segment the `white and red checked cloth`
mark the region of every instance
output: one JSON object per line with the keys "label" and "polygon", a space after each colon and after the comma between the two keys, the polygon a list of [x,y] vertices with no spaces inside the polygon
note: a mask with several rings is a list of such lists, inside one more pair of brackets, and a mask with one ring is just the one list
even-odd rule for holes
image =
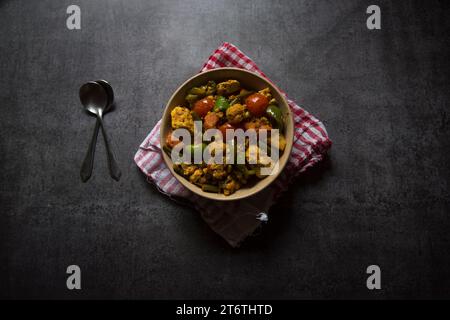
{"label": "white and red checked cloth", "polygon": [[[324,125],[312,115],[303,109],[291,100],[287,99],[294,116],[294,142],[291,155],[285,169],[271,185],[259,193],[249,198],[239,201],[221,202],[202,198],[187,190],[171,173],[163,161],[160,146],[160,120],[141,144],[134,158],[137,165],[147,177],[149,182],[155,184],[160,191],[174,199],[184,198],[198,210],[202,217],[211,228],[228,242],[231,246],[236,247],[248,236],[252,234],[262,222],[267,220],[267,212],[271,206],[282,192],[287,189],[291,181],[302,172],[321,160],[326,152],[332,146]],[[259,69],[253,61],[235,46],[225,42],[210,56],[202,68],[201,72],[211,69],[223,67],[237,67],[249,70],[266,78],[265,74]]]}

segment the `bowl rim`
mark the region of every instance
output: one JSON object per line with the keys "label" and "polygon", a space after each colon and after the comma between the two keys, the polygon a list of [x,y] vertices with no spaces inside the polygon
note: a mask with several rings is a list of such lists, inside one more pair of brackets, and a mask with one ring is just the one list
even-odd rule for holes
{"label": "bowl rim", "polygon": [[[255,195],[270,186],[278,177],[284,169],[289,160],[292,151],[294,134],[295,132],[293,115],[284,93],[273,83],[269,79],[249,70],[235,67],[220,67],[200,72],[189,78],[180,85],[171,96],[165,106],[161,120],[160,130],[160,145],[162,157],[165,164],[168,168],[173,176],[185,187],[190,191],[201,197],[217,201],[235,201],[242,200]],[[165,140],[163,137],[163,132],[165,125],[163,121],[167,114],[172,102],[177,95],[186,85],[199,76],[203,76],[206,74],[224,70],[236,71],[249,74],[258,78],[273,88],[278,94],[287,108],[287,114],[292,124],[292,140],[288,141],[284,153],[289,153],[283,164],[279,159],[279,168],[277,173],[273,175],[272,181],[261,187],[260,188],[250,187],[246,193],[238,196],[230,197],[231,196],[218,197],[219,194],[205,192],[199,188],[192,188],[195,186],[183,177],[178,175],[173,168],[173,164],[170,158],[162,149]]]}

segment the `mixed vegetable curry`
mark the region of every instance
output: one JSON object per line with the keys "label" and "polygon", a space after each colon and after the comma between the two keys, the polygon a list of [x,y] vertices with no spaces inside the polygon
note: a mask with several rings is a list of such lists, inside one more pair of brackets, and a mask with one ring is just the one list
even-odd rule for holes
{"label": "mixed vegetable curry", "polygon": [[[266,129],[270,136],[270,130],[279,129],[279,140],[276,145],[281,155],[286,146],[286,140],[283,134],[284,128],[284,119],[281,111],[269,88],[255,92],[241,87],[240,81],[231,79],[223,82],[217,83],[210,81],[202,86],[191,88],[185,98],[186,104],[177,106],[171,111],[171,129],[185,128],[194,133],[194,121],[202,121],[203,130],[218,128],[226,140],[226,129],[255,130],[256,134],[262,129]],[[261,174],[261,168],[268,165],[270,161],[259,155],[257,162],[252,164],[248,161],[250,152],[258,152],[258,150],[249,150],[254,146],[250,146],[246,142],[245,149],[245,164],[227,164],[224,160],[223,164],[202,162],[201,164],[181,163],[174,164],[174,171],[207,192],[222,193],[226,196],[232,194],[237,190],[250,183],[252,179],[262,179],[267,177]],[[183,141],[173,138],[171,130],[165,138],[164,150],[170,155],[171,149]],[[197,149],[204,149],[206,144],[183,146],[193,153]],[[215,147],[226,148],[225,141],[212,141]]]}

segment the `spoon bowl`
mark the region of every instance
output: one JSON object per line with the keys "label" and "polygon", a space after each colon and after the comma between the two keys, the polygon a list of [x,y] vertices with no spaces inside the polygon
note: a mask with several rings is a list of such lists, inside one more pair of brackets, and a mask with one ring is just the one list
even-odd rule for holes
{"label": "spoon bowl", "polygon": [[101,84],[107,94],[108,99],[106,108],[104,111],[106,112],[113,107],[114,103],[114,92],[112,87],[109,82],[103,79],[101,79],[94,82]]}
{"label": "spoon bowl", "polygon": [[94,81],[89,81],[81,86],[79,92],[80,100],[85,109],[90,113],[101,117],[108,107],[109,107],[108,102],[108,94],[103,85]]}

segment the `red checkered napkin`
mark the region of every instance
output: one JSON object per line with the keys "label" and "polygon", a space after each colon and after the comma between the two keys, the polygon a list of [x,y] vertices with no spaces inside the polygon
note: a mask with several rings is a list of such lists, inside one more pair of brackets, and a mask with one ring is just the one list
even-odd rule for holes
{"label": "red checkered napkin", "polygon": [[[137,165],[147,177],[149,182],[155,184],[160,191],[175,200],[184,198],[198,210],[202,217],[211,228],[225,239],[231,246],[236,247],[248,236],[252,234],[262,222],[268,219],[267,213],[270,207],[282,192],[287,189],[291,181],[302,172],[322,159],[327,150],[332,146],[324,126],[320,121],[291,100],[287,99],[294,116],[294,142],[291,155],[285,168],[274,182],[268,187],[259,193],[244,200],[221,202],[202,198],[194,194],[177,181],[163,161],[160,143],[160,129],[161,119],[141,144],[134,158]],[[249,70],[267,78],[251,59],[235,46],[229,43],[223,43],[208,59],[201,70],[201,72],[211,69],[223,67],[237,67]]]}

